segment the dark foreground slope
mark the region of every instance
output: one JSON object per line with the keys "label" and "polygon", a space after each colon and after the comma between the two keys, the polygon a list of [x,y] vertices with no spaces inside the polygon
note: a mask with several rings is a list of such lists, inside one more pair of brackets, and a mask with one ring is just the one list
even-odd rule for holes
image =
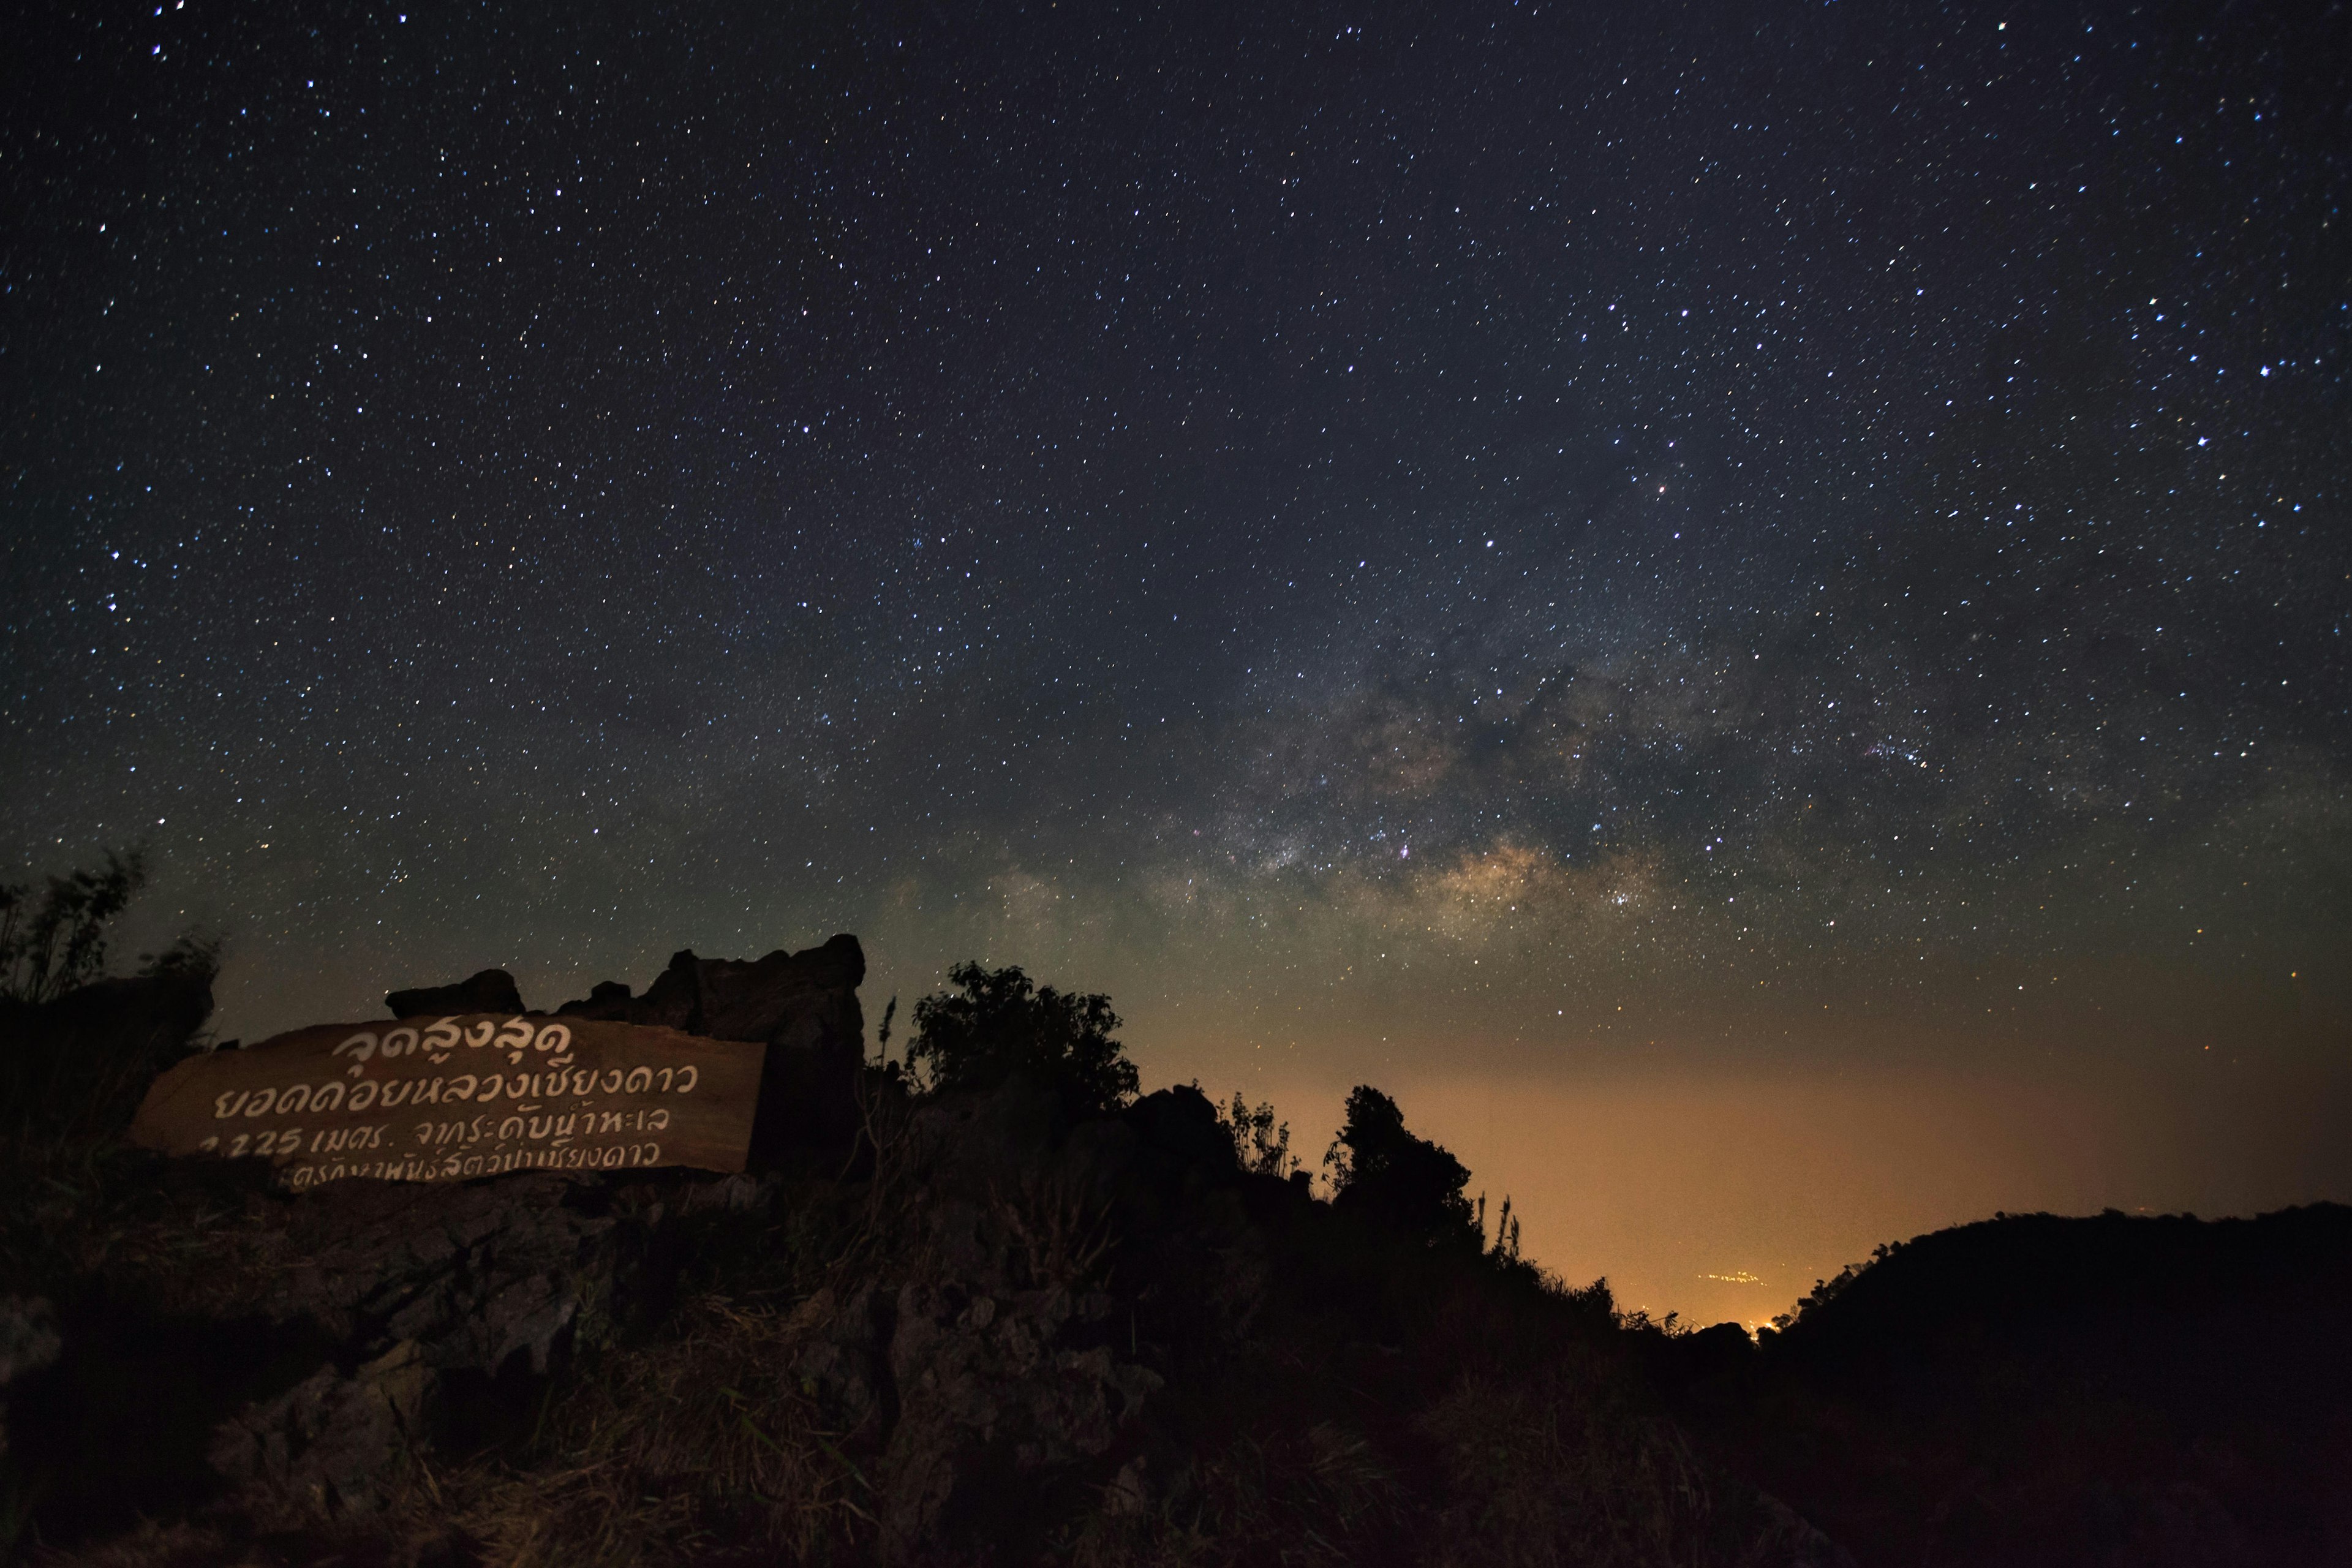
{"label": "dark foreground slope", "polygon": [[[857,1069],[853,1137],[810,1142],[761,1175],[529,1173],[439,1186],[344,1181],[296,1196],[244,1165],[162,1160],[125,1147],[108,1131],[209,1009],[184,974],[123,983],[0,1018],[0,1087],[19,1090],[0,1124],[0,1555],[36,1562],[138,1564],[790,1563],[1624,1564],[2332,1564],[2352,1563],[2352,1341],[2342,1331],[2352,1274],[2352,1211],[2325,1205],[2246,1221],[2006,1218],[1919,1238],[1818,1293],[1790,1329],[1755,1344],[1733,1327],[1674,1336],[1614,1315],[1604,1288],[1567,1291],[1442,1215],[1409,1223],[1246,1170],[1210,1102],[1183,1088],[1093,1115],[1037,1079],[916,1099],[897,1077]],[[761,975],[802,975],[805,953],[766,967],[693,962],[644,999],[610,988],[583,1006],[669,1006],[703,1029]]]}
{"label": "dark foreground slope", "polygon": [[1708,1450],[1799,1508],[1871,1563],[1931,1564],[2341,1564],[2352,1562],[2352,1207],[2321,1204],[2254,1218],[2010,1215],[1918,1237],[1820,1290],[1791,1326],[1754,1347],[1736,1330],[1650,1342],[1653,1370]]}
{"label": "dark foreground slope", "polygon": [[914,1101],[877,1074],[863,1142],[829,1173],[520,1175],[436,1186],[347,1181],[293,1196],[236,1165],[158,1161],[112,1144],[13,1149],[0,1307],[6,1450],[0,1510],[16,1552],[35,1560],[131,1563],[1835,1563],[1843,1555],[1794,1515],[1696,1455],[1645,1388],[1602,1292],[1569,1294],[1475,1245],[1435,1246],[1240,1167],[1232,1137],[1197,1090],[1162,1090],[1112,1116],[1073,1116],[1056,1090],[1017,1079],[986,1091]]}

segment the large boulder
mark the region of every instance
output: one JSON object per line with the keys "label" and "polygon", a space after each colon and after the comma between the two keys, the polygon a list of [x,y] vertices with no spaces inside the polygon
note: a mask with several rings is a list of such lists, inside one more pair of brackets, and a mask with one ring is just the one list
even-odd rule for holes
{"label": "large boulder", "polygon": [[678,952],[641,997],[615,981],[596,984],[589,997],[562,1004],[558,1015],[663,1026],[718,1039],[763,1042],[768,1047],[751,1153],[753,1169],[810,1164],[844,1152],[854,1144],[862,1119],[857,1089],[865,1054],[862,1011],[856,994],[866,966],[857,938],[843,933],[817,947],[789,953],[780,949],[754,961],[705,959],[688,950]]}
{"label": "large boulder", "polygon": [[384,1001],[395,1018],[476,1013],[519,1014],[525,1010],[514,977],[501,969],[485,969],[462,981],[445,985],[411,988],[389,993]]}

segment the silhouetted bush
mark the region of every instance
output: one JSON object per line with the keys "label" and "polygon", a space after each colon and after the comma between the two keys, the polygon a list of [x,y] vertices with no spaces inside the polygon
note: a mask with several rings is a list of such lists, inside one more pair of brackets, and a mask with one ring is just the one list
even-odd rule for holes
{"label": "silhouetted bush", "polygon": [[1018,965],[992,970],[968,961],[949,971],[954,992],[926,996],[916,1003],[907,1064],[920,1087],[930,1091],[992,1089],[1019,1072],[1053,1083],[1078,1114],[1118,1109],[1136,1097],[1139,1074],[1113,1033],[1121,1025],[1106,994],[1067,993],[1034,984]]}
{"label": "silhouetted bush", "polygon": [[50,876],[37,904],[30,884],[0,884],[0,998],[36,1005],[51,1001],[95,978],[104,968],[107,928],[145,882],[144,857],[135,849],[128,854],[107,851],[105,868]]}

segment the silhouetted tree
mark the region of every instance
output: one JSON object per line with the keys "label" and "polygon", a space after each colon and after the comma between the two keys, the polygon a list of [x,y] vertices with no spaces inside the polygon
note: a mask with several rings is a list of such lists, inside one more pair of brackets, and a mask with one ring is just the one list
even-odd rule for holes
{"label": "silhouetted tree", "polygon": [[1278,1123],[1271,1102],[1262,1102],[1253,1109],[1248,1105],[1242,1092],[1236,1089],[1230,1106],[1219,1108],[1219,1121],[1234,1142],[1237,1158],[1244,1171],[1286,1179],[1300,1163],[1290,1153],[1288,1123]]}
{"label": "silhouetted tree", "polygon": [[915,1004],[907,1065],[924,1089],[936,1090],[991,1088],[1018,1070],[1055,1082],[1076,1110],[1090,1111],[1116,1110],[1138,1093],[1139,1073],[1112,1033],[1121,1025],[1106,994],[1067,993],[1034,984],[1019,966],[987,970],[972,961],[950,969],[954,991],[923,997]]}
{"label": "silhouetted tree", "polygon": [[[124,855],[108,851],[104,868],[50,876],[37,903],[28,884],[0,884],[0,996],[32,1004],[48,1002],[98,976],[104,967],[107,927],[145,882],[144,855],[135,849]],[[166,956],[179,955],[181,944],[174,944]]]}
{"label": "silhouetted tree", "polygon": [[1370,1086],[1357,1086],[1347,1100],[1345,1122],[1325,1162],[1334,1184],[1336,1206],[1361,1212],[1434,1242],[1484,1243],[1473,1205],[1464,1191],[1471,1173],[1448,1151],[1407,1131],[1395,1100]]}

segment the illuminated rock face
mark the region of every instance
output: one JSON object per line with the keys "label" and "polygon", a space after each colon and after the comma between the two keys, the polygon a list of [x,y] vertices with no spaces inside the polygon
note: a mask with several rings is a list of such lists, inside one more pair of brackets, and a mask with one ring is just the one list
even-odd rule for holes
{"label": "illuminated rock face", "polygon": [[818,1163],[848,1148],[860,1124],[856,1086],[864,1054],[862,1010],[856,994],[866,968],[858,939],[845,932],[814,948],[789,953],[781,949],[753,962],[703,958],[681,950],[641,997],[615,981],[599,984],[588,998],[564,1003],[558,1016],[656,1025],[719,1039],[761,1042],[768,1046],[751,1159],[754,1170]]}

